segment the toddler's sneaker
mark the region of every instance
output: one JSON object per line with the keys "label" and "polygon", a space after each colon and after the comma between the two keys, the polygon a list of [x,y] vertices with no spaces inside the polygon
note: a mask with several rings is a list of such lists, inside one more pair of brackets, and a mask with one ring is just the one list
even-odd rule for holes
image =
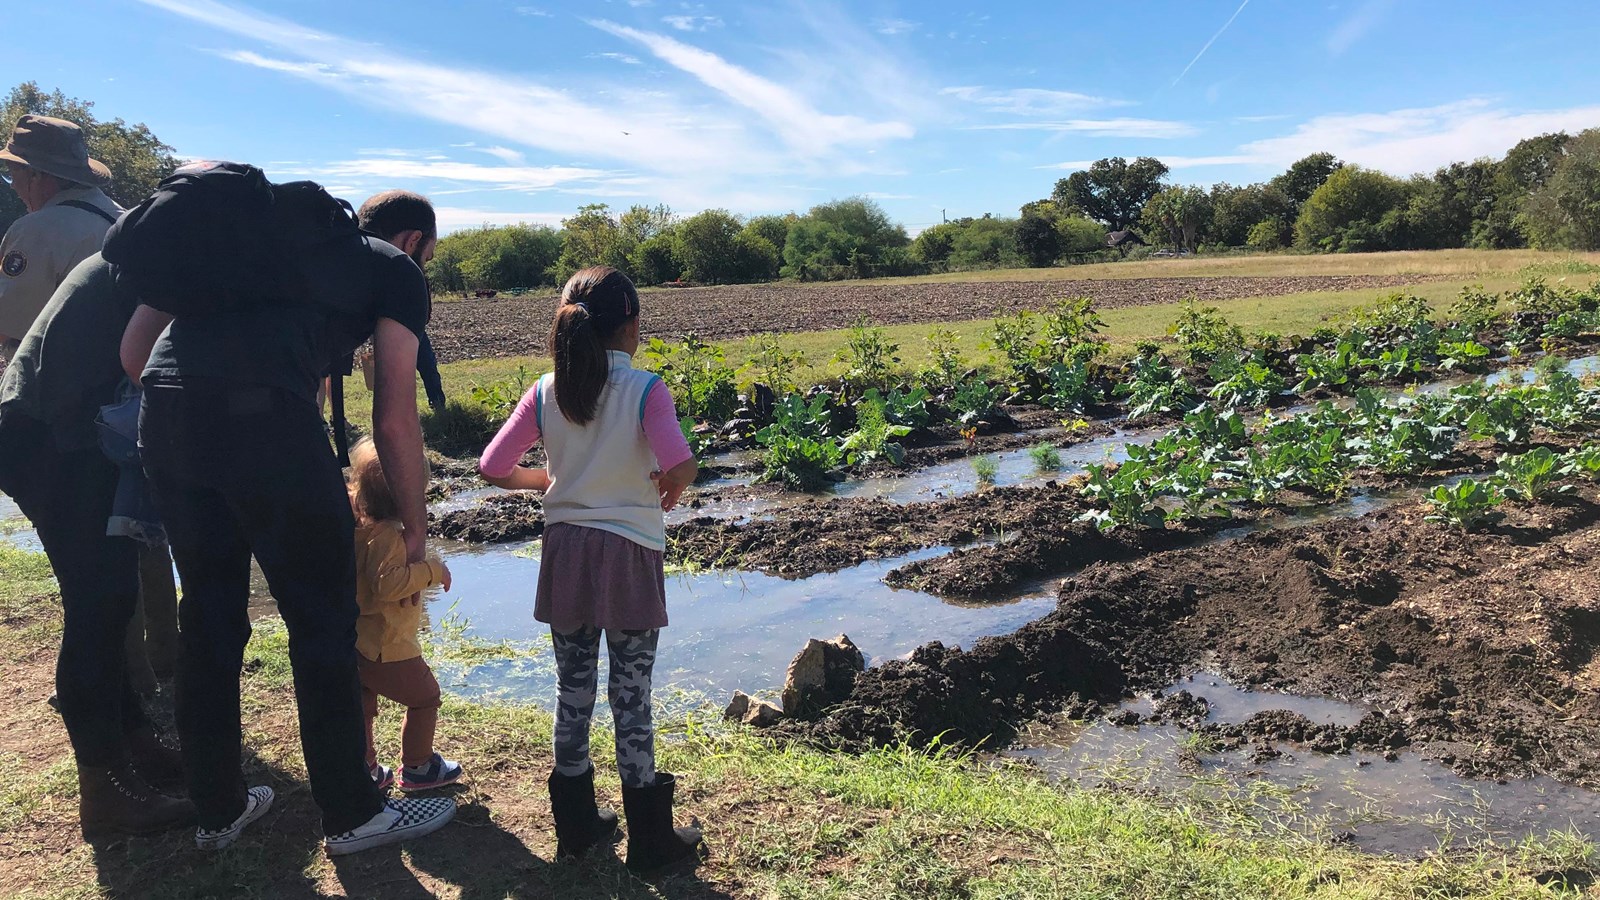
{"label": "toddler's sneaker", "polygon": [[462,767],[456,762],[445,759],[435,751],[427,764],[419,766],[403,766],[399,781],[400,790],[408,793],[436,788],[454,783],[460,779],[463,773]]}
{"label": "toddler's sneaker", "polygon": [[325,838],[325,849],[329,856],[346,855],[430,834],[441,828],[452,819],[456,809],[454,801],[447,798],[387,800],[382,810],[367,822],[353,830]]}
{"label": "toddler's sneaker", "polygon": [[248,789],[245,809],[235,821],[225,828],[213,830],[198,828],[195,837],[196,847],[202,850],[220,850],[235,842],[245,828],[262,817],[271,808],[275,794],[269,786],[259,786]]}
{"label": "toddler's sneaker", "polygon": [[369,769],[369,774],[374,782],[381,791],[388,791],[394,782],[394,769],[375,762]]}

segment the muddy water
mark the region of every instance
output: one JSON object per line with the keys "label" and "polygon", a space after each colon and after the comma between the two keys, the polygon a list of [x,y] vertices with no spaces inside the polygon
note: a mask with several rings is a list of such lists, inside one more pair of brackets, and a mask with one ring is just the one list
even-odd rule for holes
{"label": "muddy water", "polygon": [[[1295,832],[1319,839],[1347,841],[1364,850],[1408,856],[1493,843],[1503,845],[1556,831],[1574,830],[1593,840],[1600,837],[1600,794],[1543,777],[1502,782],[1463,778],[1441,764],[1408,753],[1391,762],[1373,754],[1325,755],[1287,744],[1274,745],[1284,755],[1264,762],[1253,761],[1248,751],[1208,752],[1185,730],[1169,723],[1123,727],[1101,720],[1087,724],[1075,723],[1030,735],[1006,756],[1032,762],[1053,778],[1083,786],[1136,784],[1179,797],[1196,794],[1247,812],[1269,829]],[[1201,673],[1172,685],[1210,702],[1208,722],[1240,723],[1263,710],[1294,710],[1318,724],[1353,725],[1368,711],[1362,706],[1328,699],[1258,692],[1239,688],[1212,674]],[[1148,697],[1126,703],[1124,708],[1148,715],[1152,704]]]}
{"label": "muddy water", "polygon": [[[733,690],[767,694],[780,688],[787,665],[808,638],[848,634],[872,663],[905,656],[929,640],[969,646],[979,637],[1010,632],[1055,607],[1053,594],[976,607],[955,606],[919,592],[893,590],[882,583],[884,573],[907,562],[948,552],[949,548],[939,548],[794,582],[754,573],[720,572],[670,574],[667,580],[669,627],[662,632],[656,682],[664,694],[692,702],[707,698],[723,703]],[[484,551],[460,545],[444,552],[455,579],[452,592],[429,601],[429,614],[436,622],[450,611],[470,622],[470,634],[490,641],[509,641],[541,651],[535,658],[488,664],[462,676],[453,688],[471,696],[493,695],[548,704],[555,688],[547,653],[548,631],[532,618],[540,562],[534,549]]]}

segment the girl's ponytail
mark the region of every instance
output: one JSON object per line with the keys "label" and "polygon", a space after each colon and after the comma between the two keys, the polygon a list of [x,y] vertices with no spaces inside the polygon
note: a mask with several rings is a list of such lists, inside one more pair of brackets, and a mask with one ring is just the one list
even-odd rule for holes
{"label": "girl's ponytail", "polygon": [[609,377],[610,363],[605,343],[640,312],[637,289],[625,275],[612,267],[598,266],[579,271],[566,283],[552,327],[549,343],[553,356],[556,400],[561,413],[574,424],[586,425],[595,418],[599,401]]}

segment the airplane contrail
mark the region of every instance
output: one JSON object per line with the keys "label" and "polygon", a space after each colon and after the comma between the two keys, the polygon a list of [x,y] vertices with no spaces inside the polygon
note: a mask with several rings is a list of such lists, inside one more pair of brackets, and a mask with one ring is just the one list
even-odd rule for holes
{"label": "airplane contrail", "polygon": [[1180,74],[1172,83],[1174,87],[1179,83],[1210,48],[1234,22],[1249,4],[1250,0],[1244,0],[1235,12],[1201,49]]}

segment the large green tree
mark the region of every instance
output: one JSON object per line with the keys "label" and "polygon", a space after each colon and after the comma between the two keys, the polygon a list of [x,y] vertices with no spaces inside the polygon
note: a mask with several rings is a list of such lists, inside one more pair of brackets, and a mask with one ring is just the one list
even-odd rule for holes
{"label": "large green tree", "polygon": [[902,267],[910,258],[903,250],[911,243],[902,225],[893,222],[877,203],[865,197],[851,197],[818,205],[789,226],[783,250],[784,274],[792,277],[809,278],[832,275],[841,267],[849,267],[857,276],[869,274],[878,266]]}
{"label": "large green tree", "polygon": [[1320,152],[1309,155],[1293,163],[1286,172],[1272,179],[1268,184],[1284,193],[1294,205],[1296,209],[1310,198],[1333,174],[1345,165],[1331,153]]}
{"label": "large green tree", "polygon": [[1032,267],[1043,267],[1053,265],[1063,254],[1063,236],[1055,221],[1039,214],[1024,214],[1016,223],[1014,232],[1017,253]]}
{"label": "large green tree", "polygon": [[740,281],[742,274],[738,236],[744,227],[738,218],[726,210],[714,209],[705,211],[684,220],[676,232],[679,258],[689,279],[700,283],[722,284]]}
{"label": "large green tree", "polygon": [[1172,246],[1193,252],[1197,249],[1199,235],[1210,222],[1213,208],[1210,194],[1204,189],[1193,186],[1173,186],[1165,189],[1150,199],[1143,211],[1143,221],[1150,236],[1160,235],[1166,238]]}
{"label": "large green tree", "polygon": [[1295,227],[1296,245],[1304,249],[1344,252],[1356,252],[1387,249],[1380,230],[1380,223],[1406,199],[1408,191],[1405,183],[1384,173],[1355,166],[1344,166],[1335,171],[1302,205]]}
{"label": "large green tree", "polygon": [[1145,203],[1162,189],[1162,180],[1169,172],[1168,167],[1155,158],[1141,157],[1130,162],[1120,156],[1096,161],[1087,170],[1075,172],[1057,182],[1051,198],[1062,210],[1073,210],[1100,222],[1113,231],[1126,229],[1139,222]]}
{"label": "large green tree", "polygon": [[1600,129],[1591,129],[1580,133],[1565,144],[1563,153],[1544,183],[1529,196],[1524,209],[1530,238],[1535,246],[1545,249],[1600,250]]}
{"label": "large green tree", "polygon": [[459,231],[442,238],[428,267],[430,285],[441,291],[535,287],[553,283],[551,270],[561,254],[562,235],[548,226],[518,224],[507,226],[485,226]]}
{"label": "large green tree", "polygon": [[[84,129],[91,156],[104,162],[112,172],[113,180],[107,193],[124,207],[136,205],[149,194],[160,180],[173,172],[179,163],[173,148],[159,140],[145,124],[130,125],[121,118],[103,121],[96,116],[92,102],[69,97],[58,90],[46,92],[35,82],[29,81],[14,87],[0,105],[0,125],[4,130],[1,141],[10,134],[17,120],[26,114],[45,115],[73,121]],[[26,211],[17,195],[9,189],[0,189],[0,234]]]}

